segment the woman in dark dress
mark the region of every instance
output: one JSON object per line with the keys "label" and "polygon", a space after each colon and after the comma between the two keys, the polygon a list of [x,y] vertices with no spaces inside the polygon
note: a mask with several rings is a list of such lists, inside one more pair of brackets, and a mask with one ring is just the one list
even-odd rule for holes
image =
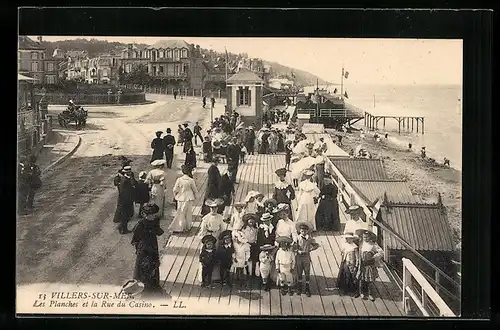
{"label": "woman in dark dress", "polygon": [[118,190],[118,194],[117,207],[114,216],[113,223],[119,223],[118,230],[121,234],[127,234],[129,231],[127,227],[129,220],[133,217],[134,211],[135,181],[132,176],[130,166],[125,166],[124,169],[119,172],[117,177],[114,181],[115,186],[117,186]]}
{"label": "woman in dark dress", "polygon": [[269,145],[269,141],[268,141],[270,134],[268,130],[266,130],[263,134],[261,138],[261,141],[259,150],[259,154],[266,154],[268,153]]}
{"label": "woman in dark dress", "polygon": [[223,204],[219,206],[218,211],[219,214],[223,214],[225,207],[227,207],[231,206],[233,194],[235,193],[234,184],[231,180],[227,172],[221,177],[221,181],[219,190],[221,194],[220,198],[222,198],[224,202]]}
{"label": "woman in dark dress", "polygon": [[207,188],[205,194],[202,208],[201,215],[204,216],[210,213],[210,208],[204,204],[207,199],[214,199],[221,198],[220,188],[221,182],[221,177],[220,172],[217,166],[217,158],[214,158],[212,163],[207,172],[208,177],[207,182]]}
{"label": "woman in dark dress", "polygon": [[159,269],[160,263],[157,236],[161,236],[164,232],[159,225],[159,219],[156,215],[160,208],[154,204],[149,204],[144,207],[143,213],[145,218],[138,222],[133,231],[133,235],[131,243],[136,248],[136,260],[134,272],[134,278],[144,284],[143,295],[150,295],[163,294],[163,290],[160,284]]}
{"label": "woman in dark dress", "polygon": [[157,131],[156,134],[156,138],[153,139],[151,143],[151,149],[153,149],[152,157],[150,162],[152,162],[158,159],[163,159],[164,155],[164,149],[163,140],[160,136],[164,133],[161,131]]}
{"label": "woman in dark dress", "polygon": [[292,207],[291,203],[295,198],[295,191],[291,184],[285,181],[286,177],[287,170],[285,168],[281,168],[275,171],[275,172],[279,179],[275,184],[274,192],[272,198],[276,200],[278,204],[284,203],[288,205],[289,207],[287,211],[289,219],[293,219],[292,214]]}
{"label": "woman in dark dress", "polygon": [[187,167],[188,171],[188,176],[192,178],[193,178],[193,174],[192,173],[193,169],[197,167],[196,158],[196,153],[193,148],[193,146],[191,142],[186,142],[186,147],[187,149],[185,161],[185,166]]}
{"label": "woman in dark dress", "polygon": [[338,192],[338,188],[334,185],[331,179],[325,179],[325,185],[321,188],[320,195],[320,199],[318,207],[316,212],[315,217],[316,224],[318,229],[340,231],[340,226],[339,207],[337,197]]}
{"label": "woman in dark dress", "polygon": [[253,129],[253,127],[249,127],[248,132],[245,136],[245,145],[247,149],[248,155],[254,155],[255,142],[256,136],[255,137],[255,132]]}
{"label": "woman in dark dress", "polygon": [[283,132],[279,131],[278,134],[277,152],[285,152],[285,138]]}

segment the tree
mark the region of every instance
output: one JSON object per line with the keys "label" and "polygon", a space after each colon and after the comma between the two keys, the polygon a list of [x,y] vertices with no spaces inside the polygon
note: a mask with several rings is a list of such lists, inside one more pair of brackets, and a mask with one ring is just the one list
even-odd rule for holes
{"label": "tree", "polygon": [[137,64],[133,65],[131,72],[122,74],[121,77],[122,77],[122,81],[127,84],[147,85],[150,83],[150,75],[148,74],[147,67],[146,65],[141,63],[142,64]]}

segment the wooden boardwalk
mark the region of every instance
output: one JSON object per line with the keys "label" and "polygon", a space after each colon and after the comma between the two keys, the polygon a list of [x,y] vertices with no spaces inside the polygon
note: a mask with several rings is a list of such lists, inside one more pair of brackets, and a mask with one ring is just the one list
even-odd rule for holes
{"label": "wooden boardwalk", "polygon": [[[201,222],[200,210],[207,179],[206,170],[209,164],[200,163],[195,176],[200,193],[196,202],[194,211],[195,217],[193,226],[188,234],[172,234],[168,240],[161,257],[160,275],[165,289],[172,297],[172,301],[181,301],[186,308],[175,309],[169,308],[161,309],[161,313],[168,314],[201,315],[286,316],[403,316],[401,293],[395,284],[391,282],[386,274],[379,268],[380,276],[376,283],[376,300],[373,302],[339,294],[335,284],[340,262],[340,253],[339,248],[340,240],[339,233],[320,231],[313,234],[321,247],[312,253],[311,286],[312,297],[308,297],[304,295],[282,296],[275,287],[269,293],[260,289],[260,282],[254,280],[245,287],[234,285],[232,289],[216,283],[213,289],[201,288],[197,278],[200,241],[196,236]],[[242,200],[249,190],[257,190],[268,196],[272,194],[276,177],[273,171],[284,166],[285,159],[284,155],[256,155],[246,157],[246,163],[239,166],[236,190],[236,200]],[[342,223],[346,219],[343,208],[341,213]]]}

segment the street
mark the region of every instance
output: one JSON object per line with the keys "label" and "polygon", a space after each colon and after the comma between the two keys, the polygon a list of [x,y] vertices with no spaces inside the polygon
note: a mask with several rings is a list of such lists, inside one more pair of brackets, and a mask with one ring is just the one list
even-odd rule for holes
{"label": "street", "polygon": [[[17,218],[17,266],[16,273],[18,285],[45,283],[120,285],[132,277],[136,252],[130,243],[132,234],[120,235],[112,221],[117,201],[117,189],[113,185],[113,179],[121,165],[119,156],[123,155],[133,160],[132,167],[136,177],[141,170],[148,171],[152,168],[149,163],[151,155],[150,144],[156,130],[165,131],[169,126],[177,140],[177,126],[187,120],[191,129],[197,120],[205,133],[210,119],[210,110],[202,108],[200,99],[188,97],[183,100],[175,100],[170,96],[149,94],[147,98],[156,102],[152,104],[132,106],[87,107],[89,116],[86,128],[78,131],[71,129],[82,137],[82,143],[76,153],[44,178],[42,187],[35,196],[34,213]],[[166,169],[167,181],[167,203],[172,201],[172,186],[179,173],[179,162],[183,162],[182,147],[175,147],[174,169]],[[170,205],[160,226],[166,229],[172,217]],[[49,106],[49,114],[57,114],[65,106]],[[135,217],[129,224],[129,229],[133,228],[137,221]],[[160,249],[165,242],[165,238],[159,237]],[[57,129],[57,120],[53,124]]]}

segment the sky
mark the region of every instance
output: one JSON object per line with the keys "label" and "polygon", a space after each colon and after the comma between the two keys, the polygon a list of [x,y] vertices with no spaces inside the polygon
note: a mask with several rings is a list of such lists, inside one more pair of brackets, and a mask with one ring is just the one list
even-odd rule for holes
{"label": "sky", "polygon": [[[432,85],[451,84],[462,85],[462,68],[463,61],[462,40],[428,39],[350,39],[316,38],[220,38],[176,37],[120,37],[66,36],[44,36],[43,40],[54,41],[81,38],[107,40],[111,42],[116,41],[126,43],[139,43],[152,44],[160,40],[169,39],[182,39],[189,43],[197,44],[201,47],[223,52],[226,46],[229,52],[236,53],[247,53],[249,57],[257,57],[309,72],[332,83],[339,83],[343,66],[349,73],[348,79],[344,81],[345,84],[374,85],[384,84],[399,85]],[[29,36],[35,40],[36,36]]]}

